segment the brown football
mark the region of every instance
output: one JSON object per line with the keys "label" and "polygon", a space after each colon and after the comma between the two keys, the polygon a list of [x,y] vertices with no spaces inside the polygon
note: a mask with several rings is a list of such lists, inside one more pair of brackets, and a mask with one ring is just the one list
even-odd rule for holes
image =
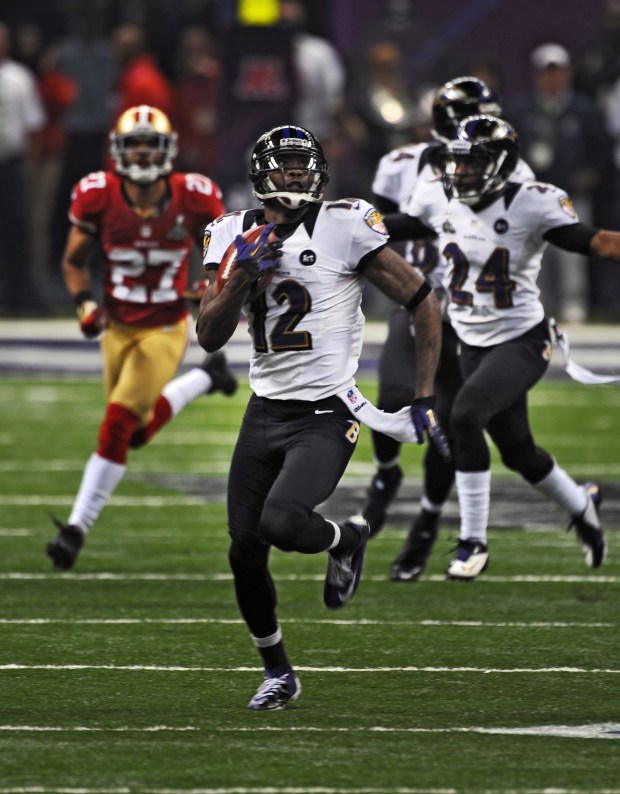
{"label": "brown football", "polygon": [[[237,266],[237,249],[234,240],[226,250],[218,268],[217,277],[217,292],[220,292],[231,277]],[[274,270],[266,270],[253,286],[249,297],[252,299],[263,292],[273,279]],[[265,224],[252,228],[242,233],[242,237],[249,243],[257,239],[265,228]],[[268,237],[268,242],[274,242],[278,239],[273,230]]]}

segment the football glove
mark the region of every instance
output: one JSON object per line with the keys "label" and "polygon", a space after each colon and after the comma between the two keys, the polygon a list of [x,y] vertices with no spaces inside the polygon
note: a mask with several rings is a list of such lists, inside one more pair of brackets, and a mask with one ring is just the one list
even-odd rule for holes
{"label": "football glove", "polygon": [[81,332],[86,338],[91,339],[98,337],[103,330],[107,327],[107,314],[93,299],[87,299],[81,303],[77,310],[78,318]]}
{"label": "football glove", "polygon": [[236,261],[239,268],[246,270],[255,282],[265,271],[277,269],[280,265],[280,258],[282,254],[282,240],[268,240],[276,224],[271,223],[266,225],[264,229],[256,240],[249,242],[244,239],[242,235],[237,235],[235,242],[237,253]]}
{"label": "football glove", "polygon": [[441,457],[447,461],[451,459],[451,452],[446,438],[437,420],[433,409],[436,401],[434,396],[419,398],[415,398],[410,408],[411,418],[421,444],[425,434],[435,446]]}

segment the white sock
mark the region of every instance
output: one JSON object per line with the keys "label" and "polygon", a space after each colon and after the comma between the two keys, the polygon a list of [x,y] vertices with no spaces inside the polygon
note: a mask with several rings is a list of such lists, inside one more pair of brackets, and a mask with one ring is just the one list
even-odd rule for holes
{"label": "white sock", "polygon": [[553,467],[547,476],[532,486],[567,510],[571,516],[579,516],[586,510],[589,500],[583,488],[579,485],[554,461]]}
{"label": "white sock", "polygon": [[444,506],[444,502],[440,504],[431,502],[424,494],[421,499],[421,508],[426,511],[437,514],[441,514]]}
{"label": "white sock", "polygon": [[257,648],[264,648],[271,647],[277,644],[282,641],[282,633],[280,625],[278,623],[278,627],[275,633],[267,637],[261,638],[256,637],[252,634],[251,636],[254,643]]}
{"label": "white sock", "polygon": [[200,368],[193,368],[186,373],[170,381],[162,390],[162,395],[167,399],[170,404],[173,417],[176,417],[187,405],[208,392],[212,385],[212,380],[209,374]]}
{"label": "white sock", "polygon": [[461,517],[460,540],[476,539],[486,544],[490,504],[490,494],[491,470],[476,472],[468,472],[456,471],[455,477]]}
{"label": "white sock", "polygon": [[380,470],[384,470],[392,468],[398,464],[400,459],[400,454],[397,454],[394,458],[389,461],[385,462],[379,461],[376,457],[374,460],[376,467]]}
{"label": "white sock", "polygon": [[324,519],[334,527],[335,533],[334,541],[332,543],[328,548],[327,551],[330,551],[338,546],[341,538],[341,530],[338,524],[328,519]]}
{"label": "white sock", "polygon": [[126,468],[126,464],[120,464],[104,459],[94,452],[89,459],[85,468],[79,490],[73,505],[68,524],[81,528],[86,534],[98,517],[116,487],[123,478]]}

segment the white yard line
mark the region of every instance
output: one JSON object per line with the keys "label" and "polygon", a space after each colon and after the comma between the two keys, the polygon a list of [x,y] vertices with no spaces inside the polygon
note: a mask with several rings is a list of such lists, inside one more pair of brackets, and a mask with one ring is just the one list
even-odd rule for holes
{"label": "white yard line", "polygon": [[[453,620],[400,620],[396,621],[390,620],[357,619],[353,620],[333,619],[281,619],[279,623],[289,625],[300,624],[349,626],[353,627],[368,626],[431,627],[504,628],[525,628],[529,629],[540,628],[566,628],[570,629],[581,628],[616,628],[617,624],[610,622],[578,622],[508,621],[504,622]],[[242,618],[231,619],[209,618],[123,618],[115,619],[29,618],[0,618],[0,625],[47,625],[52,624],[75,625],[147,625],[151,624],[166,625],[204,624],[221,625],[246,625]]]}
{"label": "white yard line", "polygon": [[[73,573],[51,573],[8,572],[0,574],[0,580],[29,581],[57,580],[65,582],[99,581],[173,581],[222,582],[232,580],[232,573],[208,574],[199,574],[181,573],[177,574],[147,573],[120,574],[107,572],[85,574]],[[586,575],[532,575],[494,576],[486,574],[476,581],[476,586],[483,586],[485,582],[492,583],[561,583],[616,584],[620,582],[620,576]],[[303,582],[324,582],[325,574],[274,574],[278,581]],[[362,578],[365,583],[373,582],[386,583],[386,576],[376,575]],[[440,582],[445,584],[446,580],[444,575],[431,575],[424,578],[424,582]]]}
{"label": "white yard line", "polygon": [[[430,666],[359,667],[330,667],[296,666],[295,671],[310,673],[360,674],[373,673],[468,673],[495,674],[532,674],[565,673],[570,675],[577,674],[620,674],[620,668],[615,669],[571,667],[505,668]],[[78,671],[91,670],[121,672],[160,672],[165,673],[188,672],[213,673],[243,673],[250,672],[263,673],[265,668],[252,666],[222,667],[170,665],[98,665],[76,664],[59,665],[49,664],[0,664],[0,671],[35,670],[58,671]]]}

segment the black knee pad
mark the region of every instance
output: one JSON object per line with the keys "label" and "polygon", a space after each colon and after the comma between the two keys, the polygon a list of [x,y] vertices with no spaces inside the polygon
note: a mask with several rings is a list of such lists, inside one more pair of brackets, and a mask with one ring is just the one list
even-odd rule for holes
{"label": "black knee pad", "polygon": [[303,533],[310,518],[310,511],[288,503],[281,503],[267,502],[264,507],[259,525],[259,536],[267,543],[285,552],[298,551],[298,539]]}

